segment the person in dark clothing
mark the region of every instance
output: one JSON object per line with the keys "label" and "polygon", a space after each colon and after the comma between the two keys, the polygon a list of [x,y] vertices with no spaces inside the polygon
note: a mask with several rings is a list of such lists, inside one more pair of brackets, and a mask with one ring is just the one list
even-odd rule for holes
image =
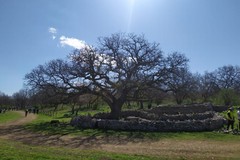
{"label": "person in dark clothing", "polygon": [[233,106],[232,108],[231,106],[227,112],[227,129],[228,131],[230,126],[233,131],[234,127],[234,119],[233,110]]}
{"label": "person in dark clothing", "polygon": [[28,109],[26,109],[25,112],[25,117],[27,117],[28,113]]}
{"label": "person in dark clothing", "polygon": [[36,114],[38,114],[39,113],[39,109],[37,108],[36,110]]}

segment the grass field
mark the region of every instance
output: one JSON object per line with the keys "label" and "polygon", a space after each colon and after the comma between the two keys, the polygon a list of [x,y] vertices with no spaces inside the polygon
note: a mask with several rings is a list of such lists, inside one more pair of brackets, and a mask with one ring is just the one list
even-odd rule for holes
{"label": "grass field", "polygon": [[158,160],[161,158],[159,157],[150,156],[138,155],[117,154],[113,153],[103,152],[91,150],[84,150],[74,149],[59,147],[36,146],[25,145],[17,142],[13,142],[5,140],[0,140],[0,159],[3,160],[131,160]]}
{"label": "grass field", "polygon": [[12,121],[14,121],[22,117],[19,113],[10,111],[3,114],[2,112],[0,115],[0,124],[6,123]]}
{"label": "grass field", "polygon": [[[65,125],[53,126],[49,123],[51,120],[56,119],[63,123],[68,123],[72,119],[70,118],[64,118],[64,116],[63,115],[69,112],[69,109],[65,108],[65,109],[58,112],[57,116],[51,117],[53,116],[48,116],[41,114],[38,115],[38,118],[31,123],[25,126],[26,129],[28,129],[32,130],[36,132],[41,132],[49,134],[55,134],[66,135],[66,134],[78,136],[90,136],[94,135],[99,136],[106,136],[127,137],[154,140],[166,139],[185,140],[205,140],[228,141],[240,141],[240,136],[235,135],[216,132],[172,132],[168,133],[162,132],[131,132],[106,130],[92,129],[78,129],[73,127],[69,125]],[[93,111],[89,110],[91,111],[83,111],[79,112],[81,115],[92,114],[96,113],[98,111]]]}
{"label": "grass field", "polygon": [[[42,143],[42,141],[32,144],[31,139],[28,139],[30,143],[25,143],[23,136],[15,139],[22,139],[18,142],[9,140],[0,139],[0,160],[4,159],[13,160],[52,159],[63,160],[67,159],[72,160],[76,159],[91,160],[146,160],[179,159],[183,160],[192,159],[218,159],[222,160],[227,159],[231,159],[236,160],[240,158],[239,146],[240,135],[227,134],[216,132],[179,132],[171,133],[149,132],[132,132],[91,129],[77,129],[66,124],[70,119],[63,116],[69,110],[63,110],[53,117],[40,114],[36,117],[38,118],[23,127],[27,130],[33,131],[33,133],[41,133],[34,135],[26,135],[26,138],[33,137],[43,138],[47,141],[56,141],[54,144],[49,146],[48,143]],[[72,142],[72,140],[65,141],[64,138],[73,137],[74,143],[83,142],[79,148],[65,143]],[[58,119],[63,125],[52,126],[49,122],[54,119]],[[93,111],[88,111],[86,112],[81,112],[81,114],[86,114]],[[10,117],[16,117],[19,115],[14,115]],[[63,142],[59,143],[57,141],[63,141]],[[24,132],[27,134],[28,131]],[[84,147],[86,145],[89,147]]]}

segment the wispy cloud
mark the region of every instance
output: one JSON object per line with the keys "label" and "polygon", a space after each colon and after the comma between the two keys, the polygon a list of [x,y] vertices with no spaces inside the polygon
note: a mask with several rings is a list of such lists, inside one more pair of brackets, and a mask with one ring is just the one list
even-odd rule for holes
{"label": "wispy cloud", "polygon": [[49,27],[48,30],[48,31],[52,36],[53,41],[55,38],[56,40],[57,29],[53,27]]}
{"label": "wispy cloud", "polygon": [[[60,35],[59,42],[61,46],[61,47],[68,46],[72,47],[76,49],[81,49],[86,47],[87,46],[88,46],[85,41],[77,39],[78,38],[68,37],[67,37],[63,35],[61,37]],[[51,35],[53,40],[55,40],[58,36],[57,37],[58,31],[57,29],[53,27],[49,27],[48,30],[48,31]]]}
{"label": "wispy cloud", "polygon": [[86,42],[75,38],[71,38],[63,36],[61,36],[60,39],[60,43],[63,48],[65,45],[78,49],[81,49],[86,47],[87,46]]}
{"label": "wispy cloud", "polygon": [[48,31],[50,32],[48,33],[56,34],[57,33],[57,29],[53,27],[49,27]]}

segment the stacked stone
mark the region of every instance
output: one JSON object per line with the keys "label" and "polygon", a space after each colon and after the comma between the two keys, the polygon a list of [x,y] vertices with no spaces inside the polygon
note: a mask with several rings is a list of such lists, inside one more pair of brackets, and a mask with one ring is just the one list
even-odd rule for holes
{"label": "stacked stone", "polygon": [[201,104],[199,105],[183,106],[179,106],[169,107],[171,106],[163,107],[158,107],[150,110],[140,111],[124,111],[121,115],[121,119],[117,120],[108,119],[108,114],[104,113],[95,115],[94,117],[90,116],[81,116],[73,118],[70,125],[76,126],[82,128],[93,128],[113,130],[136,131],[147,131],[168,132],[189,131],[193,132],[200,131],[212,131],[218,129],[222,127],[224,123],[224,119],[215,112],[210,104],[206,105],[207,104]]}

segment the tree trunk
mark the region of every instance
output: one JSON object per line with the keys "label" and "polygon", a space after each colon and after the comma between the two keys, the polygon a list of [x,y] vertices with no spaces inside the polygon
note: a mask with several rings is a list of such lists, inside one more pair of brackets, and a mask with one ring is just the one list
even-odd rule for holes
{"label": "tree trunk", "polygon": [[181,93],[176,93],[175,96],[176,102],[178,105],[182,104],[184,97]]}
{"label": "tree trunk", "polygon": [[130,101],[127,101],[127,108],[131,108],[131,104]]}
{"label": "tree trunk", "polygon": [[75,109],[75,105],[76,104],[72,105],[71,110],[71,115],[74,115]]}
{"label": "tree trunk", "polygon": [[113,119],[119,119],[121,114],[121,108],[118,106],[113,106],[115,107],[111,107],[110,117],[108,118]]}
{"label": "tree trunk", "polygon": [[140,105],[140,109],[143,109],[144,108],[143,101],[141,100],[139,101]]}
{"label": "tree trunk", "polygon": [[203,101],[204,103],[208,101],[208,96],[203,94],[202,95]]}
{"label": "tree trunk", "polygon": [[75,115],[77,116],[81,106],[79,106],[76,110]]}
{"label": "tree trunk", "polygon": [[124,104],[124,101],[119,100],[117,101],[116,102],[111,104],[110,107],[111,108],[110,117],[108,118],[115,119],[119,119],[121,114],[122,105]]}
{"label": "tree trunk", "polygon": [[183,100],[180,96],[178,97],[176,97],[176,101],[178,105],[182,104]]}

